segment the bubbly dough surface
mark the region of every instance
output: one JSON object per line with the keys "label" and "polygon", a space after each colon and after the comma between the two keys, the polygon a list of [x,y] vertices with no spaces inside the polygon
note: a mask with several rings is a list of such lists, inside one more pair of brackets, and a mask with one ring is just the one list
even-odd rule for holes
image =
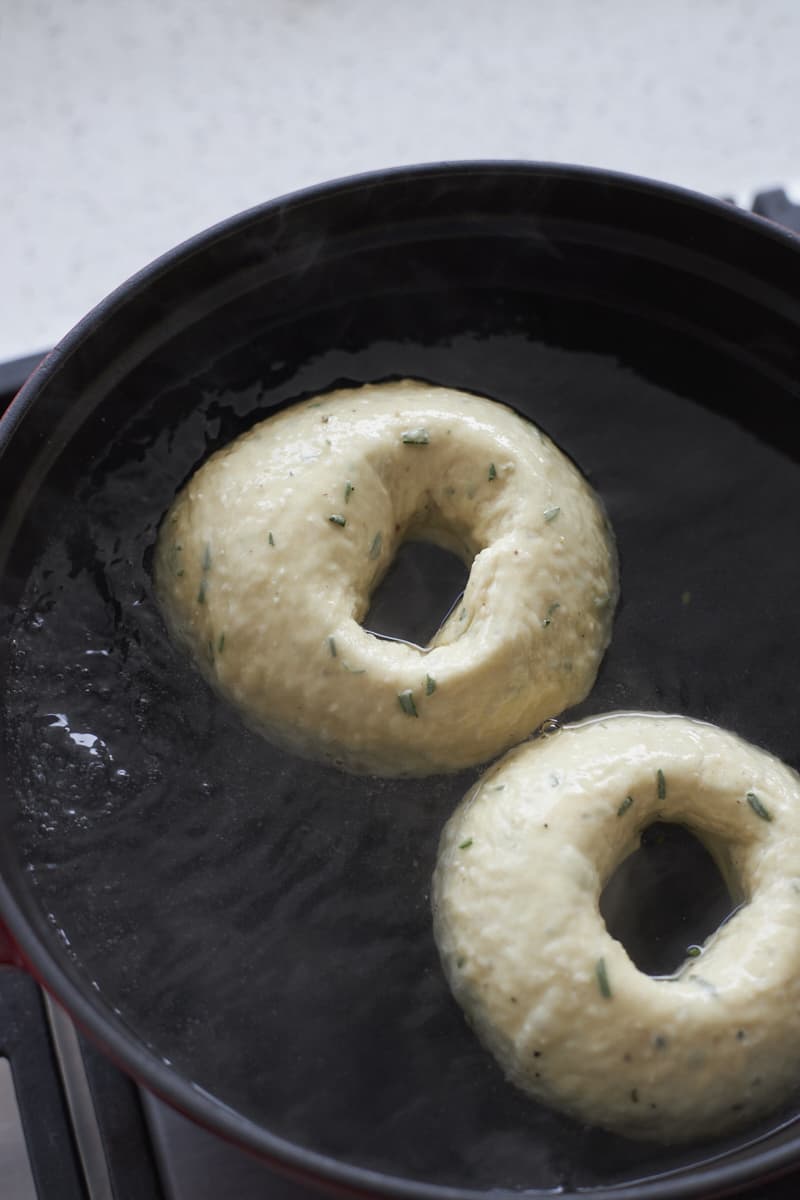
{"label": "bubbly dough surface", "polygon": [[[630,1136],[677,1142],[726,1132],[777,1106],[800,1083],[800,780],[793,770],[729,732],[690,719],[649,714],[615,714],[574,725],[509,752],[468,794],[443,831],[433,887],[434,928],[447,980],[482,1041],[493,1052],[510,1080],[535,1097],[582,1120]],[[597,904],[613,868],[638,846],[641,830],[657,819],[687,825],[708,847],[742,906],[672,978],[654,978],[641,973],[607,931]]]}
{"label": "bubbly dough surface", "polygon": [[[530,734],[542,721],[584,698],[590,688],[609,639],[617,592],[615,547],[602,507],[577,468],[533,425],[503,405],[473,395],[411,381],[337,391],[280,411],[210,457],[181,491],[161,527],[155,562],[157,590],[169,628],[191,651],[205,676],[258,729],[291,749],[356,770],[392,775],[456,770],[485,760]],[[403,540],[432,540],[457,553],[472,567],[463,599],[426,649],[373,636],[361,627],[373,592]]]}

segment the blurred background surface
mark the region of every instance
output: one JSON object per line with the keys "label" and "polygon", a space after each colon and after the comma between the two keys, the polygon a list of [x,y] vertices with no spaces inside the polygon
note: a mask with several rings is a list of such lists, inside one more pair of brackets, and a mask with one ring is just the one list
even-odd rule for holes
{"label": "blurred background surface", "polygon": [[657,0],[482,0],[136,0],[3,0],[0,7],[0,258],[4,282],[0,344],[0,361],[47,349],[104,295],[155,256],[223,217],[292,189],[356,172],[406,163],[459,158],[521,158],[578,162],[642,174],[747,202],[753,191],[800,181],[800,4],[795,0]]}

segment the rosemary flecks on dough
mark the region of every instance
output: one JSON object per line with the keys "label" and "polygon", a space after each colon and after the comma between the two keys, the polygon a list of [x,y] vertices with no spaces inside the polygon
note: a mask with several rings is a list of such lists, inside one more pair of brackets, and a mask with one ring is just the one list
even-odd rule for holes
{"label": "rosemary flecks on dough", "polygon": [[472,846],[473,840],[471,837],[459,844],[459,849],[466,849]]}
{"label": "rosemary flecks on dough", "polygon": [[713,996],[718,996],[718,992],[716,986],[705,978],[695,974],[691,974],[687,977],[691,982],[695,983]]}
{"label": "rosemary flecks on dough", "polygon": [[398,701],[401,708],[407,716],[418,717],[418,713],[411,688],[398,693]]}
{"label": "rosemary flecks on dough", "polygon": [[628,810],[634,802],[634,798],[628,794],[622,802],[617,810],[617,817],[623,816]]}
{"label": "rosemary flecks on dough", "polygon": [[496,468],[493,462],[489,464],[488,475],[488,480],[493,481],[497,477],[497,473]]}
{"label": "rosemary flecks on dough", "polygon": [[549,626],[552,622],[552,618],[554,614],[560,607],[560,602],[554,602],[549,607],[546,615],[542,622],[542,626],[545,628]]}
{"label": "rosemary flecks on dough", "polygon": [[553,506],[544,510],[543,516],[546,523],[550,523],[557,518],[561,510],[559,506]]}
{"label": "rosemary flecks on dough", "polygon": [[427,695],[431,695],[436,690],[437,684],[435,678],[429,675],[426,675],[426,685],[425,689]]}
{"label": "rosemary flecks on dough", "polygon": [[423,428],[419,428],[414,430],[409,430],[402,433],[402,442],[406,444],[415,445],[427,445],[429,442],[429,434],[427,429]]}
{"label": "rosemary flecks on dough", "polygon": [[660,801],[666,798],[666,782],[663,770],[659,768],[656,773],[657,783],[657,797]]}
{"label": "rosemary flecks on dough", "polygon": [[371,561],[377,559],[380,553],[382,545],[382,533],[378,530],[373,539],[370,548],[368,557]]}
{"label": "rosemary flecks on dough", "polygon": [[343,527],[346,525],[346,518],[341,514],[332,514],[328,517],[328,521],[333,524]]}
{"label": "rosemary flecks on dough", "polygon": [[204,552],[202,562],[202,577],[198,588],[197,599],[198,604],[204,605],[206,601],[207,583],[207,576],[211,566],[212,557],[209,543],[205,543]]}
{"label": "rosemary flecks on dough", "polygon": [[612,991],[609,980],[605,960],[602,956],[596,963],[595,969],[597,984],[601,994],[605,998],[612,998]]}
{"label": "rosemary flecks on dough", "polygon": [[225,643],[225,634],[224,632],[219,635],[217,646],[217,652],[222,653],[224,649]]}
{"label": "rosemary flecks on dough", "polygon": [[748,792],[746,798],[749,806],[756,816],[770,823],[773,819],[771,812],[766,807],[756,794],[752,792]]}
{"label": "rosemary flecks on dough", "polygon": [[274,536],[273,538],[273,533],[270,531],[268,535],[268,539],[269,545],[274,547],[275,545]]}
{"label": "rosemary flecks on dough", "polygon": [[329,636],[327,639],[329,649],[331,657],[337,657],[337,650],[335,638],[333,636]]}
{"label": "rosemary flecks on dough", "polygon": [[349,503],[350,496],[355,489],[350,480],[347,480],[345,484],[344,493],[344,499],[345,503]]}

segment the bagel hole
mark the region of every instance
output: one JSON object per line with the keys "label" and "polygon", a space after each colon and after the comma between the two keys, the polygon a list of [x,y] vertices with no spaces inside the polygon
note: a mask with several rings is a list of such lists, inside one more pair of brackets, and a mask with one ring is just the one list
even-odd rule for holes
{"label": "bagel hole", "polygon": [[463,596],[469,574],[469,567],[455,554],[431,542],[409,540],[400,546],[388,570],[371,597],[370,607],[362,624],[366,631],[378,637],[406,641],[425,648]]}
{"label": "bagel hole", "polygon": [[672,975],[685,963],[692,947],[700,947],[737,907],[711,854],[691,831],[680,825],[656,821],[642,832],[640,847],[623,861],[611,875],[600,897],[600,911],[610,935],[621,943],[638,969],[651,976]]}

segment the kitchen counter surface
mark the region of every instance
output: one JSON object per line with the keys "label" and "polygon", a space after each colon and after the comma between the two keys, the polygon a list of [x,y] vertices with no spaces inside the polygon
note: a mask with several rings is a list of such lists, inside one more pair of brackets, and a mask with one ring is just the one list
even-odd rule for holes
{"label": "kitchen counter surface", "polygon": [[407,0],[404,4],[366,0],[145,0],[29,0],[5,4],[0,12],[0,261],[5,285],[0,332],[0,362],[48,347],[104,295],[159,253],[225,216],[300,186],[360,171],[398,164],[456,158],[529,158],[603,165],[743,199],[753,190],[800,179],[800,75],[800,7],[795,0],[675,0],[644,5],[640,0],[496,0]]}

